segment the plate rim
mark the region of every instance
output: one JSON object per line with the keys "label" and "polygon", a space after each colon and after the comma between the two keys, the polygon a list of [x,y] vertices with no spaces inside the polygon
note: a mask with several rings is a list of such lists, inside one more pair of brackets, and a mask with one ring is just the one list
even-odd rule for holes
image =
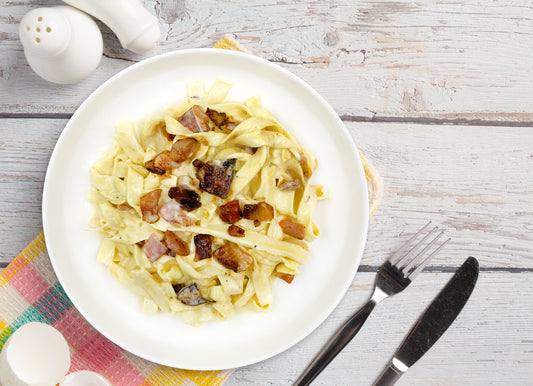
{"label": "plate rim", "polygon": [[[140,61],[119,71],[96,88],[79,106],[64,127],[55,145],[46,170],[42,198],[42,220],[45,239],[51,234],[47,206],[49,200],[48,193],[50,189],[50,176],[60,149],[68,133],[75,124],[77,118],[87,106],[95,99],[111,84],[130,72],[154,62],[176,56],[201,55],[205,53],[239,57],[245,60],[259,62],[276,71],[296,82],[314,97],[318,99],[336,121],[351,149],[352,155],[359,161],[355,166],[359,173],[367,205],[363,205],[364,210],[361,239],[357,259],[349,276],[351,280],[346,280],[334,301],[330,302],[326,312],[296,338],[282,345],[274,352],[269,352],[250,361],[242,360],[229,367],[212,368],[212,366],[202,367],[203,366],[185,367],[191,370],[218,370],[232,367],[236,368],[260,362],[277,355],[296,345],[313,332],[329,317],[344,297],[358,270],[364,251],[367,239],[369,222],[368,188],[362,161],[354,141],[345,125],[332,107],[317,91],[301,78],[284,68],[267,60],[248,53],[237,51],[212,48],[191,48],[163,53]],[[64,286],[65,281],[57,261],[54,257],[54,251],[48,248],[48,255],[57,279],[75,308],[96,331],[124,350],[152,362],[173,367],[178,367],[175,362],[157,360],[148,357],[127,343],[120,341],[101,329],[97,322],[80,307],[79,302],[72,294],[70,288]]]}

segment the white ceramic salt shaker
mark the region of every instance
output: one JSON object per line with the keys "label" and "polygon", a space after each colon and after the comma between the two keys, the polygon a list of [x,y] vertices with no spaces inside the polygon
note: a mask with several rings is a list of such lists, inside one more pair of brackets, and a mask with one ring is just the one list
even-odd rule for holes
{"label": "white ceramic salt shaker", "polygon": [[102,21],[105,24],[116,34],[122,46],[127,49],[139,54],[146,52],[155,46],[160,38],[160,31],[157,18],[145,9],[142,5],[139,0],[62,0],[66,3],[78,8]]}
{"label": "white ceramic salt shaker", "polygon": [[101,32],[95,22],[91,17],[75,8],[67,6],[57,6],[49,8],[38,8],[30,11],[22,19],[19,28],[19,33],[27,60],[33,70],[41,77],[51,82],[63,84],[75,83],[85,78],[96,69],[102,57],[103,45]]}

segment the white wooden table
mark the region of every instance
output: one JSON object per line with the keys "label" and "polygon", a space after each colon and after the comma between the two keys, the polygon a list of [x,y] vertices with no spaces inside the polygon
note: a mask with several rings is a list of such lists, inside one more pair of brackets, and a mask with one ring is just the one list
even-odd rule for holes
{"label": "white wooden table", "polygon": [[358,146],[382,174],[386,191],[380,207],[371,219],[367,245],[360,269],[339,307],[313,334],[292,348],[274,358],[235,371],[228,385],[290,385],[337,327],[369,296],[377,268],[406,236],[430,219],[445,226],[453,241],[407,291],[381,304],[352,342],[316,380],[316,385],[366,385],[372,382],[423,309],[467,256],[476,255],[482,267],[478,286],[460,316],[432,350],[401,379],[401,385],[453,384],[484,385],[533,385],[533,2],[524,0],[359,1],[176,1],[144,0],[145,5],[159,17],[163,34],[161,44],[145,57],[123,50],[110,30],[104,26],[105,54],[97,71],[77,85],[61,86],[42,81],[28,68],[17,33],[18,22],[31,8],[61,3],[53,0],[0,1],[0,232],[1,238],[0,263],[5,267],[41,230],[41,197],[45,171],[54,144],[71,114],[98,85],[120,70],[148,56],[181,48],[209,47],[225,33],[233,34],[248,50],[287,69],[304,79],[328,100],[342,118]]}

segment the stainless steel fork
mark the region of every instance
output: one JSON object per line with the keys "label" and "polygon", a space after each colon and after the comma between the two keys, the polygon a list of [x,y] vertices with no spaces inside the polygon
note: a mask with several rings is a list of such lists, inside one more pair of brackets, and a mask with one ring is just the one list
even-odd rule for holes
{"label": "stainless steel fork", "polygon": [[[376,305],[389,296],[400,292],[406,288],[450,239],[449,238],[442,243],[428,256],[428,252],[444,233],[443,231],[438,232],[438,227],[434,228],[406,253],[411,244],[425,231],[431,223],[430,221],[393,254],[380,268],[378,272],[374,290],[370,300],[351,317],[344,324],[330,339],[325,346],[296,381],[294,385],[299,386],[309,385],[320,373],[352,339],[361,328]],[[439,233],[430,241],[427,240],[437,232]]]}

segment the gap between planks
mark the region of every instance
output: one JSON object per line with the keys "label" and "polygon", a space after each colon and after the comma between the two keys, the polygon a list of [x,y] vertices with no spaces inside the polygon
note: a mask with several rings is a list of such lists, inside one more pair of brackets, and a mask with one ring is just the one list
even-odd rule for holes
{"label": "gap between planks", "polygon": [[[455,119],[436,118],[424,117],[405,117],[383,116],[365,116],[345,114],[338,114],[342,121],[347,122],[389,123],[407,123],[425,125],[443,125],[466,126],[478,126],[533,127],[533,121],[504,121],[459,118]],[[0,119],[69,119],[74,115],[70,113],[0,113]]]}

